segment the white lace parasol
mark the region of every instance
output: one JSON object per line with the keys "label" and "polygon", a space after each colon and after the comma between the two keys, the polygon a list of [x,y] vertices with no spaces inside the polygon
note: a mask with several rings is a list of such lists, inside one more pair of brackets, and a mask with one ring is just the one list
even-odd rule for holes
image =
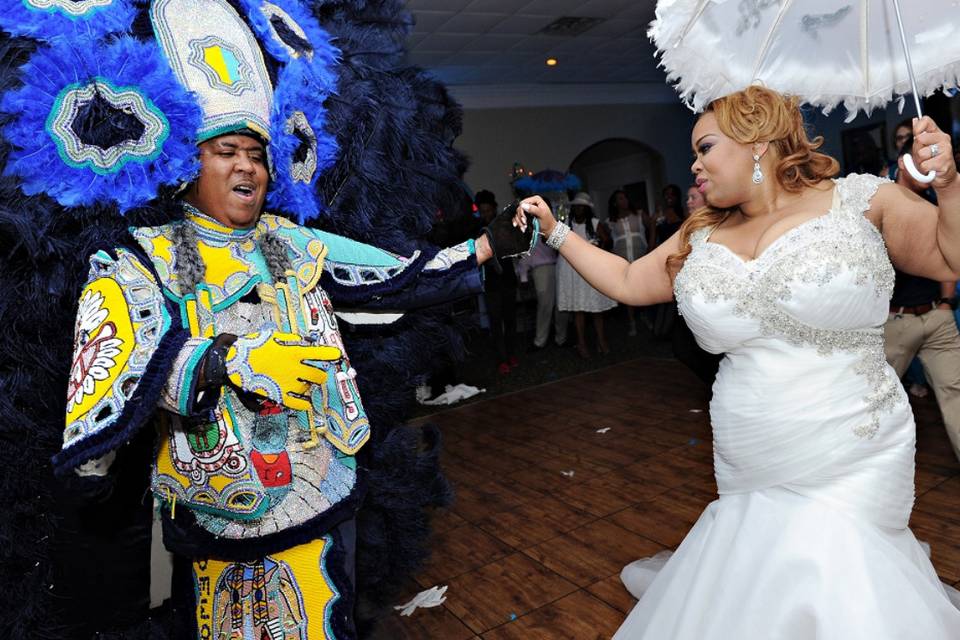
{"label": "white lace parasol", "polygon": [[682,99],[697,112],[711,101],[757,82],[780,92],[795,95],[827,112],[842,104],[852,118],[861,110],[868,112],[912,91],[906,56],[911,56],[918,93],[925,96],[940,88],[956,87],[960,78],[960,0],[913,0],[904,4],[903,29],[910,52],[906,54],[901,40],[894,0],[659,0],[649,34],[658,50],[669,80],[675,83]]}

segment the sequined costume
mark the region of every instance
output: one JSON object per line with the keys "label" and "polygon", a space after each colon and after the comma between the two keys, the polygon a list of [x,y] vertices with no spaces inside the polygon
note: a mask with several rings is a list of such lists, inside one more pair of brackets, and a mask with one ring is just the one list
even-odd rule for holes
{"label": "sequined costume", "polygon": [[[121,629],[142,618],[144,541],[150,542],[136,456],[123,457],[157,426],[163,434],[150,483],[164,502],[166,543],[189,561],[175,577],[178,593],[193,596],[209,586],[210,629],[243,623],[242,633],[297,634],[348,636],[354,566],[366,617],[422,558],[426,527],[423,508],[443,500],[448,489],[438,474],[436,432],[401,428],[410,381],[448,344],[446,328],[421,309],[476,289],[479,277],[470,245],[439,252],[420,242],[464,165],[451,143],[459,128],[456,106],[440,85],[403,61],[402,40],[408,19],[399,0],[23,0],[0,4],[4,67],[0,85],[0,195],[2,320],[0,372],[6,391],[0,401],[5,466],[13,472],[0,481],[6,519],[0,527],[0,584],[24,591],[20,604],[0,614],[0,625],[13,639],[88,637],[92,630]],[[326,341],[340,340],[329,300],[352,329],[349,354],[314,393],[315,409],[293,418],[271,407],[248,408],[231,392],[198,394],[192,383],[211,331],[253,324],[255,316],[293,327],[315,326]],[[183,213],[176,194],[198,175],[197,143],[242,128],[264,137],[272,176],[264,216],[249,242],[223,236],[200,215]],[[183,287],[176,258],[183,247],[194,247],[207,271]],[[104,507],[119,495],[138,515],[121,519]],[[50,459],[62,437],[63,449],[54,459],[62,486],[52,480],[49,466],[23,462]],[[128,637],[162,637],[157,617]],[[311,482],[310,508],[287,509]],[[86,467],[82,490],[75,493],[78,467]],[[78,301],[72,350],[68,329]],[[290,222],[336,230],[342,237]],[[315,569],[304,584],[301,574],[307,565]],[[343,236],[390,248],[389,253]]]}
{"label": "sequined costume", "polygon": [[[350,622],[353,582],[354,515],[363,490],[363,471],[354,456],[368,440],[370,428],[333,308],[323,284],[328,279],[333,289],[379,290],[366,304],[375,311],[403,312],[407,308],[480,291],[481,283],[471,241],[428,256],[418,253],[406,258],[264,213],[254,228],[240,230],[228,228],[187,204],[184,220],[157,227],[132,229],[136,245],[98,253],[92,257],[89,281],[80,298],[63,449],[54,462],[63,469],[74,468],[123,444],[148,423],[156,424],[159,442],[151,482],[153,493],[164,502],[164,541],[169,550],[192,561],[192,585],[180,598],[196,596],[198,638],[350,638],[355,634]],[[344,350],[343,359],[330,365],[326,384],[312,388],[312,408],[295,412],[269,402],[254,403],[239,390],[226,385],[216,393],[198,391],[198,365],[218,334],[248,335],[268,324],[290,333],[319,336],[321,342]],[[194,250],[205,267],[204,279],[193,283],[181,265]],[[270,264],[285,266],[283,273],[271,272]]]}

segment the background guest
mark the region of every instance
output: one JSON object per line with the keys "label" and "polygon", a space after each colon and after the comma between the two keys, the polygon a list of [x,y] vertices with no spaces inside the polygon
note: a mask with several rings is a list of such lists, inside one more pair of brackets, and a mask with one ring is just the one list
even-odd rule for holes
{"label": "background guest", "polygon": [[[607,223],[612,239],[613,252],[631,262],[646,254],[648,250],[648,243],[649,225],[645,223],[644,218],[648,218],[645,213],[638,213],[624,190],[616,190],[611,195],[608,201],[608,216]],[[636,308],[626,304],[628,319],[628,336],[636,336]]]}
{"label": "background guest", "polygon": [[653,241],[651,245],[651,250],[663,242],[677,231],[685,218],[685,214],[682,201],[683,195],[680,187],[674,184],[669,184],[662,189],[661,205],[656,218],[656,222],[654,226]]}
{"label": "background guest", "polygon": [[[950,439],[956,456],[960,461],[960,338],[953,312],[957,305],[955,296],[956,282],[939,282],[896,270],[896,281],[890,304],[890,314],[884,328],[886,359],[901,377],[915,356],[921,361],[929,383],[933,388]],[[914,180],[903,167],[903,155],[911,152],[913,141],[911,136],[901,147],[896,183],[906,187],[921,197],[927,197],[927,186]]]}
{"label": "background guest", "polygon": [[[661,244],[677,232],[686,217],[683,206],[683,194],[679,186],[669,183],[661,192],[661,206],[659,210],[654,228],[652,249]],[[675,302],[658,304],[651,308],[651,314],[653,319],[651,329],[655,337],[664,338],[671,335],[678,316]]]}
{"label": "background guest", "polygon": [[[428,242],[439,247],[453,246],[481,235],[484,223],[465,184],[461,189],[451,195],[450,199],[441,203],[436,212],[433,225],[427,237]],[[436,397],[444,393],[448,387],[455,387],[461,383],[455,363],[458,355],[454,352],[449,352],[434,360],[432,370],[417,390],[417,398],[421,401]],[[457,316],[472,318],[477,315],[481,294],[468,297],[450,304],[451,322],[456,323]]]}
{"label": "background guest", "polygon": [[[912,147],[912,120],[908,118],[902,120],[896,125],[892,139],[894,151],[894,159],[883,168],[879,175],[897,181],[899,172],[898,163],[905,146],[909,142]],[[922,398],[928,396],[927,380],[922,363],[915,356],[901,376],[911,395]],[[922,195],[932,202],[936,204],[936,195],[932,189],[927,188]]]}
{"label": "background guest", "polygon": [[[484,264],[484,297],[490,322],[491,337],[497,356],[497,371],[502,375],[509,374],[512,368],[520,364],[515,356],[516,338],[516,312],[517,280],[513,260],[501,260],[502,272],[498,274],[491,262]],[[489,224],[498,213],[498,205],[494,194],[486,189],[477,192],[474,201],[478,209],[484,225]]]}
{"label": "background guest", "polygon": [[557,252],[543,242],[539,242],[529,255],[519,260],[517,270],[521,282],[525,283],[532,277],[537,299],[536,324],[532,350],[544,349],[548,341],[552,321],[554,323],[554,341],[559,347],[566,342],[568,318],[566,312],[559,312],[556,308],[556,294],[557,290],[556,273]]}
{"label": "background guest", "polygon": [[[563,257],[559,256],[557,262],[557,297],[559,310],[574,312],[575,325],[577,333],[577,349],[580,356],[585,359],[591,357],[585,335],[587,314],[591,315],[596,334],[598,351],[602,354],[608,354],[610,350],[605,336],[602,312],[615,307],[617,303],[599,292],[586,282]],[[570,222],[571,232],[576,234],[595,245],[600,245],[602,241],[594,221],[594,204],[589,194],[581,192],[571,202],[571,210]]]}
{"label": "background guest", "polygon": [[898,168],[898,163],[901,151],[908,140],[912,139],[912,120],[908,118],[899,122],[894,129],[893,139],[894,159],[886,165],[879,175],[883,177],[888,177],[892,180],[896,180]]}
{"label": "background guest", "polygon": [[690,185],[687,190],[686,206],[688,215],[701,208],[702,207],[706,206],[705,198],[696,185]]}

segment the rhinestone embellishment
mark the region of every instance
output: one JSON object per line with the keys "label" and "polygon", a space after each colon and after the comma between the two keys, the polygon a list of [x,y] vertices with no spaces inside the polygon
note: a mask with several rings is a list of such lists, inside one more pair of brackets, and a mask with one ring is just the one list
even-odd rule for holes
{"label": "rhinestone embellishment", "polygon": [[882,328],[846,329],[819,328],[802,322],[784,310],[784,304],[792,300],[792,287],[798,283],[826,286],[843,271],[853,272],[856,286],[872,286],[874,296],[890,299],[895,277],[879,231],[860,214],[868,209],[869,200],[883,181],[872,176],[857,176],[836,182],[843,203],[823,216],[806,221],[779,237],[753,261],[743,261],[723,245],[707,242],[710,229],[700,229],[691,236],[692,251],[673,284],[678,301],[700,295],[708,303],[733,301],[735,315],[757,321],[763,336],[783,338],[795,346],[814,347],[821,356],[837,352],[852,352],[861,356],[854,370],[867,379],[870,390],[864,399],[870,413],[870,421],[853,429],[856,436],[871,439],[879,429],[881,415],[895,406],[903,394],[898,382],[890,372],[885,359]]}

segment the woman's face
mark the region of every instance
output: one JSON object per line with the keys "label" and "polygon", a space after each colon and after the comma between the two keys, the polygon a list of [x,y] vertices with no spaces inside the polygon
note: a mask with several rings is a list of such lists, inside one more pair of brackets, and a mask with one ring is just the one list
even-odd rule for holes
{"label": "woman's face", "polygon": [[709,111],[701,115],[694,127],[691,140],[695,158],[691,168],[697,186],[707,203],[717,208],[729,208],[734,207],[748,200],[752,185],[751,178],[753,168],[752,149],[753,145],[739,143],[728,137],[719,129],[714,113]]}
{"label": "woman's face", "polygon": [[895,132],[895,146],[897,151],[899,151],[912,134],[912,130],[908,127],[898,127]]}
{"label": "woman's face", "polygon": [[696,186],[693,186],[688,189],[686,201],[687,211],[692,212],[705,206],[706,206],[706,201],[703,195]]}
{"label": "woman's face", "polygon": [[588,206],[582,205],[573,205],[571,208],[571,213],[573,217],[575,222],[579,223],[583,223],[587,218],[589,214],[590,210]]}
{"label": "woman's face", "polygon": [[669,188],[663,190],[662,193],[663,200],[666,206],[671,208],[675,207],[679,204],[677,195],[674,190]]}
{"label": "woman's face", "polygon": [[629,210],[629,201],[625,193],[619,192],[616,196],[616,205],[619,210]]}

